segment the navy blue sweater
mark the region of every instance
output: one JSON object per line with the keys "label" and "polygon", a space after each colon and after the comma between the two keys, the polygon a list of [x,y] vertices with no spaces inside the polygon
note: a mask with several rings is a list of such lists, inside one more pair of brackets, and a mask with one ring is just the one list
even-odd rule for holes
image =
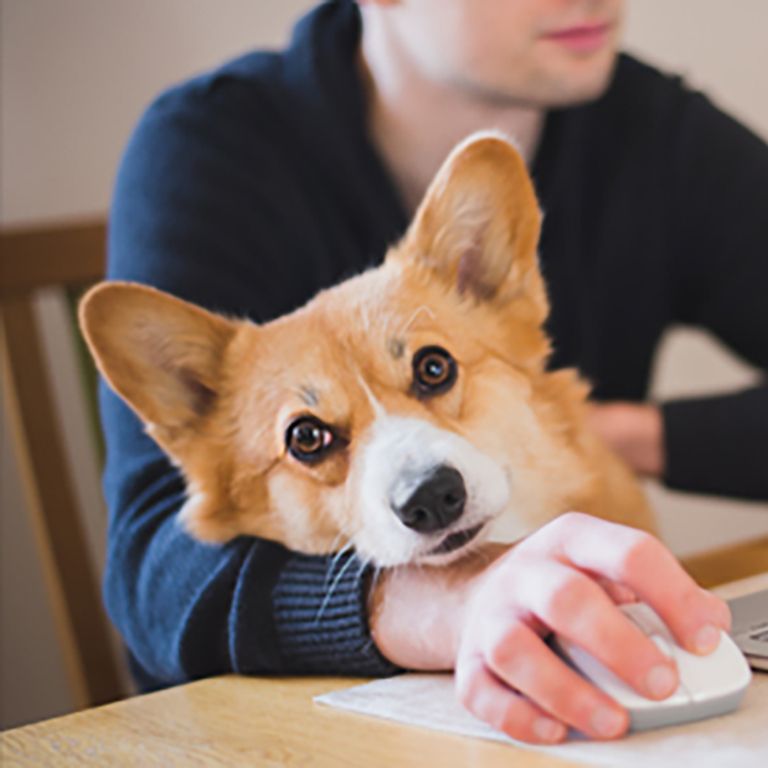
{"label": "navy blue sweater", "polygon": [[[321,6],[298,25],[289,48],[283,53],[253,53],[165,93],[148,109],[129,143],[118,175],[109,230],[109,278],[147,282],[214,310],[265,321],[300,306],[319,290],[379,261],[408,223],[391,177],[366,136],[364,96],[355,66],[360,21],[353,2],[331,2]],[[714,108],[707,99],[629,57],[621,57],[610,91],[593,105],[550,112],[532,170],[545,213],[541,257],[554,308],[549,325],[555,344],[553,366],[576,365],[593,381],[596,398],[641,401],[646,395],[654,355],[663,332],[677,322],[706,327],[745,359],[768,368],[768,150],[763,142]],[[103,387],[101,404],[108,451],[105,483],[110,519],[105,595],[110,614],[124,637],[142,687],[149,688],[222,672],[312,672],[381,674],[393,671],[371,642],[365,612],[365,576],[353,554],[338,559],[297,555],[272,542],[245,537],[216,548],[192,541],[174,522],[185,493],[181,478],[121,400]],[[743,392],[663,404],[668,483],[678,488],[756,498],[768,498],[768,388],[758,387]]]}

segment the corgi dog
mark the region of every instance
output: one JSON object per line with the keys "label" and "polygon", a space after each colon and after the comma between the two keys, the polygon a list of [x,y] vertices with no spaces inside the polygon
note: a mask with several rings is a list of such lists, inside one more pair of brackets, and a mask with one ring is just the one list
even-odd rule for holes
{"label": "corgi dog", "polygon": [[475,134],[453,150],[432,182],[406,234],[380,265],[320,293],[302,308],[265,324],[223,317],[149,287],[119,282],[102,282],[87,293],[80,306],[80,325],[101,374],[142,420],[148,432],[184,474],[188,493],[179,518],[190,534],[206,542],[223,542],[242,533],[275,540],[296,551],[319,555],[353,547],[361,558],[381,568],[411,563],[441,565],[455,560],[489,538],[513,542],[566,511],[574,509],[653,532],[654,517],[632,472],[586,426],[588,386],[574,370],[547,371],[550,343],[543,328],[549,306],[536,255],[542,215],[523,159],[510,141],[496,133]]}

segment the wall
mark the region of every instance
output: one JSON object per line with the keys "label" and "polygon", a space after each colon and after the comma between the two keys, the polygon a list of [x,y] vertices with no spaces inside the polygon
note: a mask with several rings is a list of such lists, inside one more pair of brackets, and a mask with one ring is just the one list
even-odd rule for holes
{"label": "wall", "polygon": [[[82,215],[107,209],[114,170],[122,147],[142,108],[161,88],[255,46],[279,46],[293,18],[312,3],[303,0],[68,0],[0,0],[0,222],[7,223]],[[762,78],[768,66],[763,30],[768,29],[768,4],[761,0],[726,3],[717,0],[629,0],[628,46],[652,61],[684,73],[764,136],[768,136],[768,95]],[[0,661],[0,723],[3,727],[60,713],[72,706],[61,661],[54,641],[49,608],[36,567],[32,538],[26,526],[17,468],[9,448],[7,418],[2,421],[2,518],[2,657]],[[683,554],[768,530],[766,505],[750,505],[674,495],[652,489],[662,511],[663,534],[674,550]],[[661,395],[726,388],[749,381],[754,373],[703,336],[686,331],[670,338],[661,356],[654,390]],[[49,300],[41,303],[41,313],[47,317],[52,355],[69,342],[56,333],[56,306]],[[103,529],[103,509],[94,503],[90,528],[96,538]],[[59,395],[65,403],[76,396],[72,377],[64,376]]]}
{"label": "wall", "polygon": [[105,210],[109,199],[113,173],[123,146],[142,109],[160,89],[254,47],[277,47],[285,38],[292,20],[312,3],[303,0],[67,0],[2,0],[0,78],[3,107],[0,117],[0,166],[4,169],[0,186],[0,215],[3,222],[66,216]]}

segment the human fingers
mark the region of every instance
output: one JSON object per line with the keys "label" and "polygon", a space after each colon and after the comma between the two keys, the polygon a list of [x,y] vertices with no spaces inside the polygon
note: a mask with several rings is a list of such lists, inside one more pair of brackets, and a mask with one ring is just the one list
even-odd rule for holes
{"label": "human fingers", "polygon": [[482,645],[482,658],[493,677],[520,692],[551,717],[576,729],[593,738],[604,739],[616,738],[625,732],[628,726],[628,713],[615,701],[580,676],[557,657],[540,637],[522,622],[508,623],[498,621],[486,625]]}
{"label": "human fingers", "polygon": [[557,561],[532,557],[518,566],[528,575],[516,589],[522,593],[518,597],[539,620],[557,634],[578,645],[644,696],[654,699],[662,699],[672,694],[679,684],[677,671],[671,659],[666,655],[618,609],[602,588],[592,579],[580,571]]}
{"label": "human fingers", "polygon": [[681,646],[695,653],[709,653],[718,645],[721,629],[728,631],[730,627],[730,613],[726,604],[714,595],[700,588],[663,544],[646,532],[578,513],[568,513],[551,522],[517,546],[516,553],[536,552],[547,555],[586,571],[625,585],[656,610],[667,625]]}
{"label": "human fingers", "polygon": [[467,651],[459,655],[455,672],[455,682],[457,697],[466,709],[484,722],[516,739],[530,743],[551,744],[563,741],[567,734],[567,728],[563,723],[552,717],[535,704],[499,680],[485,664],[482,654],[476,651]]}
{"label": "human fingers", "polygon": [[637,602],[637,597],[636,593],[624,585],[607,578],[597,576],[596,579],[597,582],[614,602],[618,605]]}

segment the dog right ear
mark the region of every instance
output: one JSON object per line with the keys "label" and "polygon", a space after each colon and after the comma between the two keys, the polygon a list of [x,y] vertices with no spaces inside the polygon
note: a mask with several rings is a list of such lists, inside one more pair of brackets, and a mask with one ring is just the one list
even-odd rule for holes
{"label": "dog right ear", "polygon": [[156,439],[173,454],[174,436],[182,429],[192,427],[212,409],[219,393],[220,363],[238,324],[150,287],[132,283],[104,282],[91,289],[79,304],[80,327],[99,370],[109,384],[140,416]]}
{"label": "dog right ear", "polygon": [[481,302],[493,302],[503,306],[518,298],[526,299],[536,320],[542,323],[549,309],[537,262],[537,248],[541,223],[541,215],[533,186],[523,158],[507,137],[491,132],[481,132],[471,136],[453,150],[432,181],[412,223],[399,247],[393,250],[388,258],[399,260],[407,266],[438,277],[462,296]]}

